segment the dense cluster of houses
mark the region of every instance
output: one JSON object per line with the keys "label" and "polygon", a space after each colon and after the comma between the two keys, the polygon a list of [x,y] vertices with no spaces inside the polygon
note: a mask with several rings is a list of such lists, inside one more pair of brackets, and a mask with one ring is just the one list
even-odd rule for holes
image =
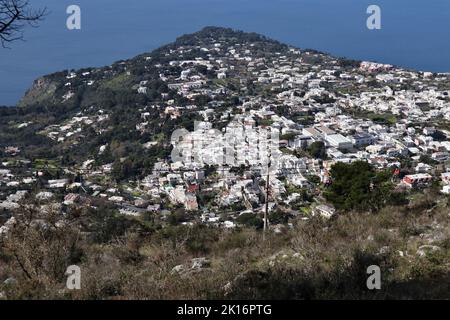
{"label": "dense cluster of houses", "polygon": [[[270,210],[288,206],[300,197],[298,190],[317,191],[317,184],[330,184],[330,167],[339,162],[366,161],[378,169],[391,168],[394,176],[408,162],[407,174],[396,180],[399,185],[413,189],[425,187],[436,181],[440,182],[443,193],[450,193],[450,134],[448,126],[450,119],[450,100],[449,75],[407,71],[390,65],[362,62],[359,67],[343,68],[338,59],[319,53],[291,48],[285,51],[262,55],[257,43],[210,38],[200,43],[172,48],[166,54],[168,62],[154,65],[162,82],[188,100],[189,104],[179,105],[164,92],[155,104],[136,109],[140,119],[134,129],[143,134],[152,129],[149,124],[150,110],[155,109],[175,120],[186,113],[194,113],[204,120],[195,123],[194,132],[185,131],[171,140],[174,151],[170,159],[162,159],[154,165],[153,172],[144,178],[121,185],[102,184],[98,178],[110,175],[112,163],[98,164],[93,160],[105,150],[106,145],[100,147],[97,154],[78,166],[68,170],[83,177],[76,182],[66,178],[48,180],[40,185],[40,191],[33,196],[41,202],[58,201],[64,206],[89,205],[92,198],[99,198],[114,204],[123,215],[140,216],[144,213],[160,214],[163,218],[174,208],[183,207],[186,211],[200,212],[201,221],[230,228],[236,225],[235,217],[246,212],[260,213],[268,201]],[[96,109],[95,112],[83,112],[63,123],[47,127],[43,133],[57,143],[79,143],[83,141],[83,130],[91,126],[100,136],[109,117],[106,111]],[[11,192],[1,191],[0,210],[13,210],[18,208],[22,200],[33,192],[33,187],[43,173],[29,169],[26,174],[16,174],[7,160],[0,165],[0,187],[10,188]],[[312,212],[330,218],[336,211],[317,197]],[[80,74],[72,72],[67,77],[67,95],[71,93],[71,82],[82,77],[88,86],[93,84],[89,73]],[[306,152],[311,145],[320,142],[325,150],[324,159],[316,159]],[[133,87],[140,96],[148,93],[148,81],[141,81]],[[20,149],[9,145],[4,151],[7,157],[20,157]],[[208,96],[208,104],[199,106],[195,101],[198,96]],[[238,97],[236,106],[227,105],[223,97]],[[152,139],[143,145],[147,148],[158,146],[158,141]],[[191,53],[200,50],[201,56],[193,59]],[[152,56],[147,56],[145,63],[152,64]],[[317,176],[320,182],[312,182],[310,176]],[[176,67],[180,71],[175,76],[171,71]],[[206,204],[204,194],[212,195]]]}

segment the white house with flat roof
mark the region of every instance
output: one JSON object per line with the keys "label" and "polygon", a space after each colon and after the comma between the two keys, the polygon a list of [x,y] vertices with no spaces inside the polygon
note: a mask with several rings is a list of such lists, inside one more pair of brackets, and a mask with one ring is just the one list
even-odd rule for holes
{"label": "white house with flat roof", "polygon": [[347,138],[340,134],[331,134],[333,135],[328,135],[324,138],[329,145],[341,150],[350,150],[354,147],[353,146],[352,142]]}

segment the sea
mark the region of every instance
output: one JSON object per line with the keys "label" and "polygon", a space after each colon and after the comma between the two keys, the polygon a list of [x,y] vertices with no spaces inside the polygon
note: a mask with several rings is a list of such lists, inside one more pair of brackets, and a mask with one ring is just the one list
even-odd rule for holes
{"label": "sea", "polygon": [[[0,48],[0,105],[14,106],[36,78],[57,71],[87,67],[102,66],[146,52],[173,41],[180,35],[197,31],[206,26],[219,26],[260,33],[296,47],[320,50],[336,56],[387,63],[423,71],[450,72],[450,0],[203,0],[33,0],[30,4],[34,7],[47,7],[48,14],[38,28],[29,27],[24,30],[24,41],[12,42],[7,49]],[[77,5],[81,10],[81,30],[69,30],[66,25],[67,7]],[[371,4],[380,8],[380,29],[368,29],[367,20],[371,14],[366,11]]]}

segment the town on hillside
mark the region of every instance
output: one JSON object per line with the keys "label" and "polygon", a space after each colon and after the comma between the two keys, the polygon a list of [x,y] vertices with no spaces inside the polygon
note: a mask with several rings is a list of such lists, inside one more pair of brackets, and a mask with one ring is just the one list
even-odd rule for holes
{"label": "town on hillside", "polygon": [[[450,194],[450,74],[413,71],[386,64],[337,58],[317,51],[294,48],[264,37],[220,28],[209,27],[195,34],[183,36],[173,43],[147,54],[106,67],[64,71],[38,79],[17,107],[2,110],[0,152],[0,235],[6,234],[15,221],[15,213],[29,206],[58,212],[63,216],[76,207],[94,210],[105,207],[128,218],[157,221],[162,224],[203,224],[232,229],[244,225],[263,228],[265,216],[268,229],[276,233],[290,227],[290,220],[297,217],[307,220],[317,215],[327,219],[347,210],[375,210],[394,201],[405,201],[428,188],[434,188],[443,196]],[[351,198],[347,190],[351,184],[359,184],[359,194]]]}

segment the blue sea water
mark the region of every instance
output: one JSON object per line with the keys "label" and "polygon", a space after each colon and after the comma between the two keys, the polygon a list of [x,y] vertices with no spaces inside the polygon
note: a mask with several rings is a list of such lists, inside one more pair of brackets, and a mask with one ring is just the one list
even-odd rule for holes
{"label": "blue sea water", "polygon": [[[117,60],[130,58],[136,55],[156,48],[172,41],[181,34],[194,32],[208,25],[222,26],[260,33],[289,44],[302,48],[311,48],[350,58],[378,61],[420,70],[450,72],[450,0],[224,0],[32,0],[32,6],[46,6],[50,13],[40,27],[25,30],[25,42],[12,43],[9,49],[0,49],[0,105],[14,105],[36,77],[57,71],[83,67],[108,65]],[[80,5],[82,12],[82,30],[70,32],[66,27],[66,8],[73,4]],[[382,30],[367,30],[367,7],[372,4],[379,5],[382,11]]]}

